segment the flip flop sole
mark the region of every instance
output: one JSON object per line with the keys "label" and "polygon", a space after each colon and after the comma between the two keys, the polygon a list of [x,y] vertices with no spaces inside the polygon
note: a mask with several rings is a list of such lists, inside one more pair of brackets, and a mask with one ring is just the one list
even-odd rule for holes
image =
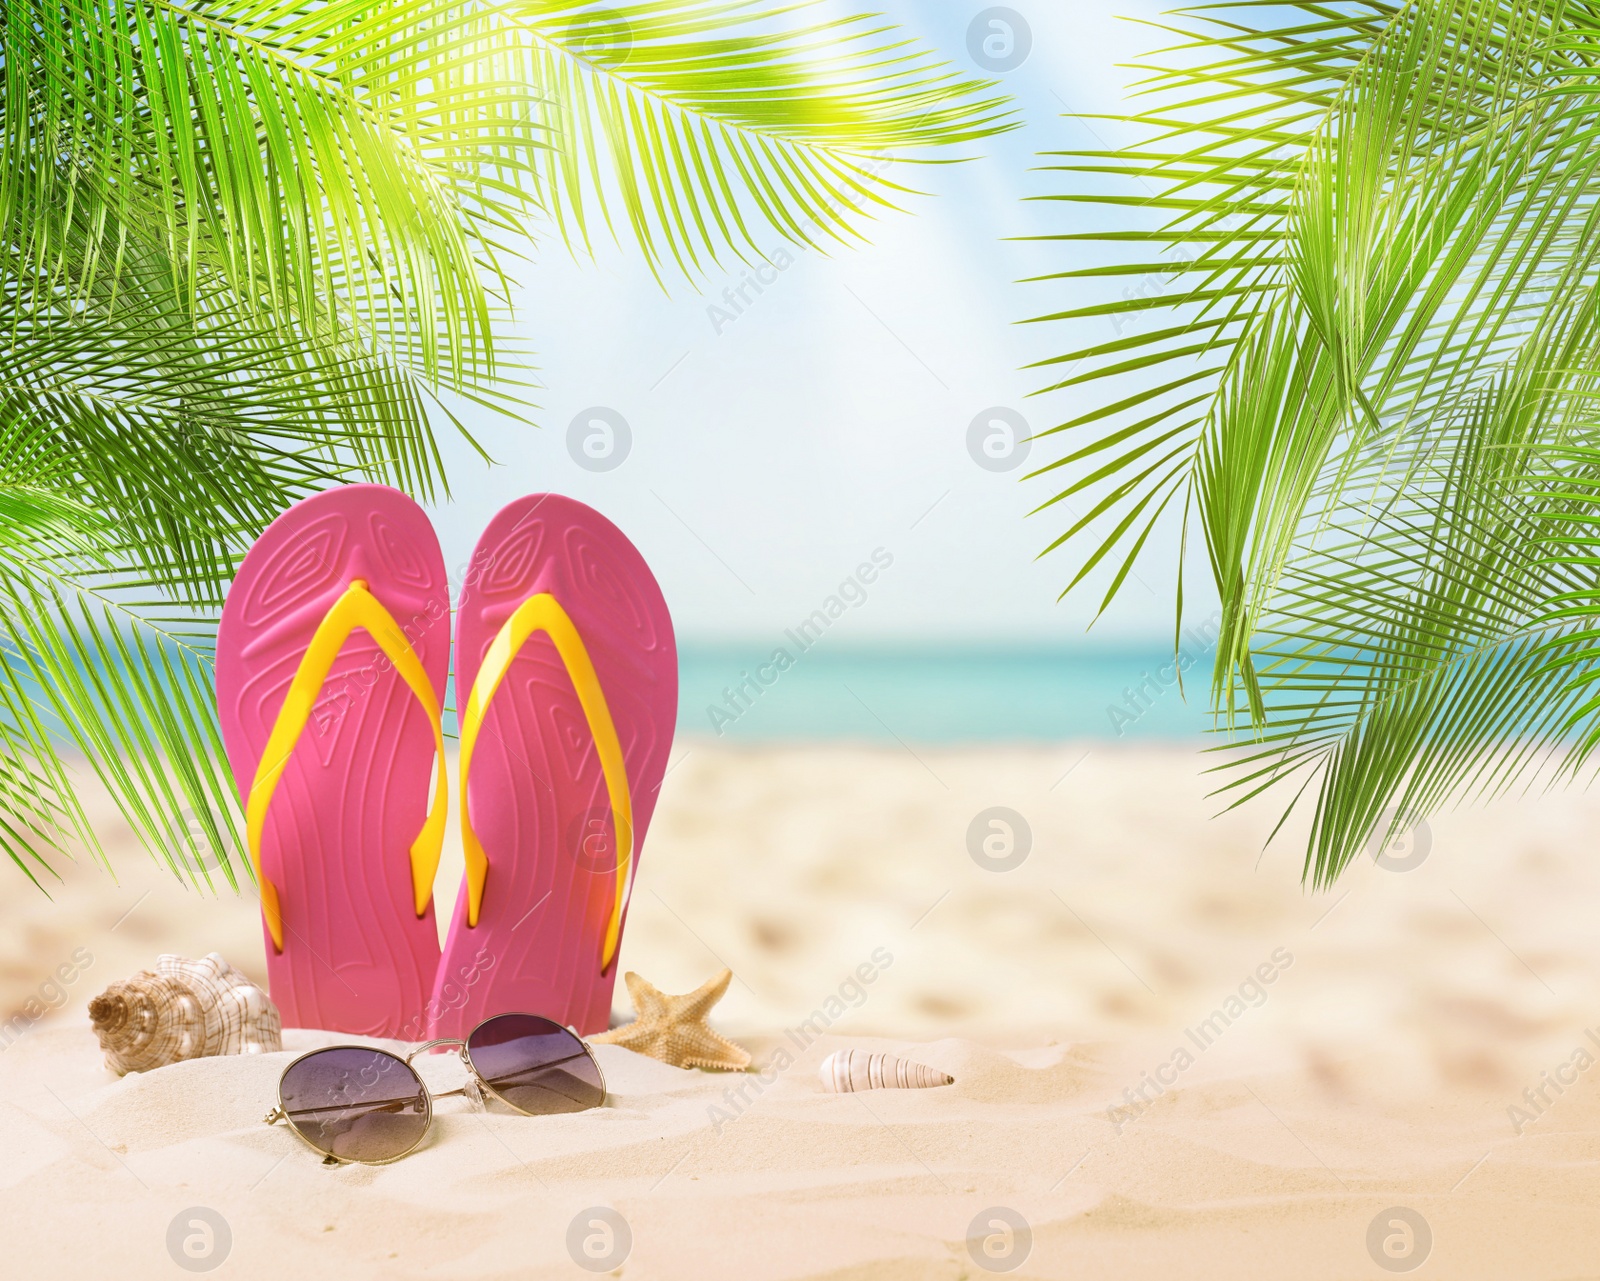
{"label": "flip flop sole", "polygon": [[[509,1011],[536,1012],[587,1034],[607,1027],[617,962],[601,967],[602,948],[617,890],[616,831],[599,754],[571,677],[549,635],[536,632],[518,652],[486,708],[466,782],[470,819],[489,861],[478,925],[468,926],[465,884],[448,934],[430,1009],[433,1036],[460,1036],[488,1016]],[[620,744],[633,811],[635,868],[666,768],[677,713],[677,655],[671,620],[659,587],[639,552],[614,524],[584,504],[556,495],[531,495],[510,504],[489,523],[472,558],[458,611],[455,657],[458,707],[465,705],[490,645],[509,616],[529,597],[548,592],[565,609],[590,657]]]}
{"label": "flip flop sole", "polygon": [[[277,888],[283,923],[282,952],[263,923],[270,991],[286,1026],[320,1028],[368,1036],[420,1037],[440,955],[432,902],[420,918],[416,912],[409,850],[428,811],[435,754],[433,730],[421,703],[367,632],[359,629],[345,639],[267,808],[261,847],[262,875]],[[247,554],[225,602],[218,635],[217,688],[224,745],[245,801],[286,694],[319,624],[354,580],[365,580],[371,593],[402,627],[439,701],[443,699],[449,659],[449,588],[442,554],[428,517],[411,498],[384,485],[352,485],[315,495],[288,510],[266,530]]]}

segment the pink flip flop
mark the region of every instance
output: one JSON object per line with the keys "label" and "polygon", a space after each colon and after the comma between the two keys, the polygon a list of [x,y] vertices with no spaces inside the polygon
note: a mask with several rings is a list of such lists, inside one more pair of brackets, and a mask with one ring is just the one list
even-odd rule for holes
{"label": "pink flip flop", "polygon": [[433,1037],[461,1036],[487,1016],[508,1011],[536,1012],[588,1034],[608,1027],[616,959],[638,856],[666,768],[676,716],[677,657],[671,620],[658,585],[636,547],[607,519],[575,500],[543,493],[512,502],[489,523],[474,553],[457,613],[455,668],[461,727],[459,790],[466,871],[429,1008]]}
{"label": "pink flip flop", "polygon": [[307,498],[274,521],[246,555],[227,598],[218,632],[216,684],[224,744],[246,807],[249,848],[260,888],[270,990],[286,1025],[386,1037],[420,1037],[440,953],[431,896],[445,825],[447,794],[440,712],[449,659],[449,590],[442,554],[426,513],[406,495],[382,485],[351,485]]}

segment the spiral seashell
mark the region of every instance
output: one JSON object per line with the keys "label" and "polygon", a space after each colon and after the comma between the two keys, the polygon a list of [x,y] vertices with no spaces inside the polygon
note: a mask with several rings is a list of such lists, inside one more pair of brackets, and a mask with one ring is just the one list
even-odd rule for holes
{"label": "spiral seashell", "polygon": [[919,1063],[907,1061],[885,1053],[870,1054],[856,1049],[831,1052],[822,1062],[819,1072],[825,1089],[834,1093],[853,1092],[884,1088],[931,1088],[952,1084],[954,1077]]}
{"label": "spiral seashell", "polygon": [[143,971],[112,985],[89,1003],[89,1015],[109,1068],[119,1075],[148,1070],[183,1060],[210,1056],[273,1051],[282,1049],[280,1014],[265,992],[215,952],[197,960],[171,955],[160,955],[154,971]]}

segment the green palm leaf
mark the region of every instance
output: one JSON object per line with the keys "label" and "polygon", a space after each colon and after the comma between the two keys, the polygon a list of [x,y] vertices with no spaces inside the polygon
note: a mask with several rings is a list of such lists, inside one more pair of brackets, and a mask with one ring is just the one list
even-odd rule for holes
{"label": "green palm leaf", "polygon": [[1237,803],[1292,778],[1317,807],[1306,871],[1326,882],[1368,841],[1463,795],[1490,795],[1539,774],[1569,775],[1588,749],[1581,626],[1555,607],[1593,580],[1572,542],[1592,462],[1581,450],[1594,431],[1592,376],[1599,367],[1600,169],[1594,67],[1600,44],[1600,10],[1590,3],[1429,3],[1241,4],[1177,15],[1174,46],[1146,67],[1156,105],[1127,119],[1147,140],[1125,150],[1052,156],[1056,173],[1110,172],[1143,179],[1154,198],[1062,191],[1073,202],[1145,206],[1148,228],[1059,238],[1106,243],[1123,263],[1049,275],[1050,282],[1149,277],[1156,254],[1178,246],[1170,293],[1095,302],[1039,318],[1049,323],[1134,325],[1117,343],[1081,342],[1052,364],[1071,367],[1045,391],[1058,395],[1114,373],[1142,389],[1074,414],[1049,432],[1066,446],[1042,471],[1069,476],[1057,498],[1084,495],[1091,508],[1058,542],[1090,540],[1076,583],[1109,573],[1108,604],[1166,510],[1183,510],[1221,598],[1223,623],[1211,693],[1226,727],[1246,727],[1251,741],[1228,788]]}
{"label": "green palm leaf", "polygon": [[[777,21],[815,5],[776,7],[748,1],[724,4],[653,0],[607,8],[580,0],[523,0],[513,10],[531,31],[532,79],[547,90],[544,116],[552,146],[533,155],[547,210],[567,243],[590,246],[596,218],[613,234],[629,234],[658,272],[667,258],[684,275],[702,273],[725,250],[763,256],[756,229],[813,246],[859,235],[861,223],[907,190],[886,177],[889,151],[915,160],[927,149],[962,144],[1014,127],[1003,98],[989,94],[991,83],[960,76],[882,25],[864,17],[832,19],[785,31]],[[609,211],[614,202],[626,219],[625,228]]]}

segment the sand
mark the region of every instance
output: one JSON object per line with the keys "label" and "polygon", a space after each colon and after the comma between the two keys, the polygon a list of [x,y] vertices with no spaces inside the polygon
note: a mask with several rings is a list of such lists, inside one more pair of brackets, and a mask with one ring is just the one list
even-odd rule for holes
{"label": "sand", "polygon": [[[283,1128],[260,1125],[284,1061],[329,1036],[291,1031],[284,1054],[190,1063],[119,1081],[104,1071],[82,1013],[89,996],[164,951],[217,951],[259,974],[262,944],[252,901],[184,892],[103,822],[122,883],[81,864],[48,903],[13,873],[0,912],[0,1010],[23,1009],[64,962],[82,972],[0,1055],[0,1224],[8,1229],[7,1276],[177,1276],[168,1227],[191,1206],[222,1216],[230,1239],[217,1276],[577,1277],[585,1239],[599,1251],[609,1229],[579,1212],[610,1206],[632,1238],[618,1275],[640,1277],[982,1277],[1027,1252],[1014,1277],[1303,1277],[1570,1278],[1598,1275],[1600,1172],[1600,868],[1590,854],[1600,799],[1569,792],[1438,817],[1417,867],[1401,873],[1363,858],[1329,894],[1305,893],[1293,831],[1262,853],[1275,813],[1264,808],[1217,818],[1193,750],[1074,744],[997,749],[737,748],[692,741],[679,749],[641,869],[622,960],[667,990],[687,990],[726,963],[737,976],[716,1021],[767,1065],[814,1010],[843,1010],[787,1071],[738,1078],[673,1070],[612,1047],[599,1047],[613,1098],[601,1112],[540,1120],[470,1111],[463,1100],[445,1100],[426,1147],[393,1167],[326,1169]],[[822,1055],[843,1046],[892,1051],[955,1075],[946,1089],[827,1096],[815,1076]],[[1024,816],[1032,848],[1011,871],[982,867],[967,848],[973,818],[997,806]],[[851,985],[852,971],[878,953],[872,983]]]}

